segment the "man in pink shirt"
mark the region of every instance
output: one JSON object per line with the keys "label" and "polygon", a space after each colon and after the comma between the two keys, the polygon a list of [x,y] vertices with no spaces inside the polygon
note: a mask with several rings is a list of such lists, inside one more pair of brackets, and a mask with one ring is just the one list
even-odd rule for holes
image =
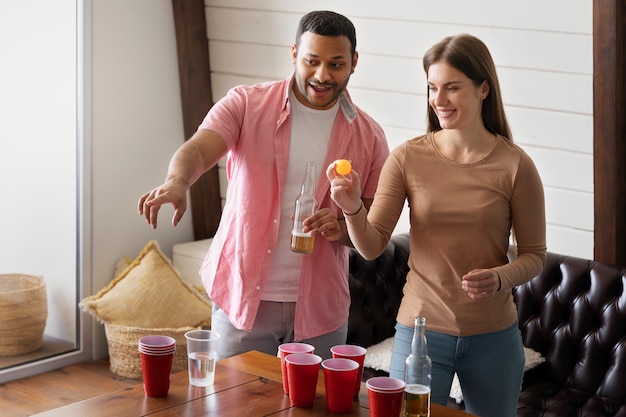
{"label": "man in pink shirt", "polygon": [[[350,301],[348,282],[348,259],[350,243],[341,209],[330,199],[329,186],[323,169],[336,159],[348,158],[362,179],[361,193],[364,206],[368,208],[372,202],[381,169],[389,153],[387,141],[380,126],[352,102],[346,88],[358,60],[354,25],[345,17],[330,11],[315,11],[307,14],[300,21],[292,51],[294,74],[286,80],[232,88],[209,112],[197,131],[172,157],[165,183],[142,196],[138,205],[139,212],[152,227],[156,227],[158,212],[162,204],[172,204],[175,210],[173,224],[177,224],[186,210],[186,196],[189,186],[227,154],[228,181],[226,201],[219,227],[200,272],[207,291],[213,303],[212,329],[221,335],[219,358],[227,357],[253,349],[276,355],[280,343],[300,341],[312,344],[320,356],[329,358],[332,345],[345,343]],[[289,250],[294,202],[299,193],[307,161],[315,162],[318,168],[316,194],[320,209],[305,221],[303,232],[313,231],[316,236],[313,254],[299,254]]]}

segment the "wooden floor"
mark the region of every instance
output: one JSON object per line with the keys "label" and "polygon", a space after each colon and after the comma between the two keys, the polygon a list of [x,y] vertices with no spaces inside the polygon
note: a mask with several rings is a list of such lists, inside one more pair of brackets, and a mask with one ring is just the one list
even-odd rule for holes
{"label": "wooden floor", "polygon": [[50,372],[18,380],[0,384],[0,417],[19,417],[28,416],[65,405],[100,395],[106,392],[111,392],[141,383],[141,381],[124,378],[112,373],[109,369],[108,359],[72,365]]}

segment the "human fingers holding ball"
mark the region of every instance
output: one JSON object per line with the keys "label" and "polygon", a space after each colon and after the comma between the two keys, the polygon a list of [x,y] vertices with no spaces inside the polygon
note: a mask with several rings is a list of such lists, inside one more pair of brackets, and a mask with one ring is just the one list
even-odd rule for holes
{"label": "human fingers holding ball", "polygon": [[326,175],[330,182],[330,189],[331,197],[339,207],[343,210],[346,215],[352,215],[360,211],[362,203],[361,199],[360,178],[357,172],[352,169],[351,162],[346,159],[339,159],[331,163],[327,168]]}

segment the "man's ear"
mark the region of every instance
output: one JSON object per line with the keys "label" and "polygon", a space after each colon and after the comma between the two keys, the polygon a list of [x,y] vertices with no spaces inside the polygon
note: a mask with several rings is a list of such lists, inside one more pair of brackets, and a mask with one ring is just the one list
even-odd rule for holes
{"label": "man's ear", "polygon": [[292,49],[292,62],[295,66],[297,55],[297,47],[295,43],[292,46],[291,51]]}
{"label": "man's ear", "polygon": [[353,56],[352,63],[351,74],[353,74],[357,64],[358,60],[358,51],[355,51],[354,55]]}

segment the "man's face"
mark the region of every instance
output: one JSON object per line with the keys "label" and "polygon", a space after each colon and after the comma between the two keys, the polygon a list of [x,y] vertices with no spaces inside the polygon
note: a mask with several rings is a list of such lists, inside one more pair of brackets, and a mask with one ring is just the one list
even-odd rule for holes
{"label": "man's face", "polygon": [[345,89],[357,63],[358,53],[351,57],[351,45],[349,39],[344,36],[324,36],[305,31],[301,36],[299,46],[292,45],[292,56],[295,69],[295,81],[293,89],[298,101],[310,108],[322,110],[331,108],[336,102],[340,94]]}

